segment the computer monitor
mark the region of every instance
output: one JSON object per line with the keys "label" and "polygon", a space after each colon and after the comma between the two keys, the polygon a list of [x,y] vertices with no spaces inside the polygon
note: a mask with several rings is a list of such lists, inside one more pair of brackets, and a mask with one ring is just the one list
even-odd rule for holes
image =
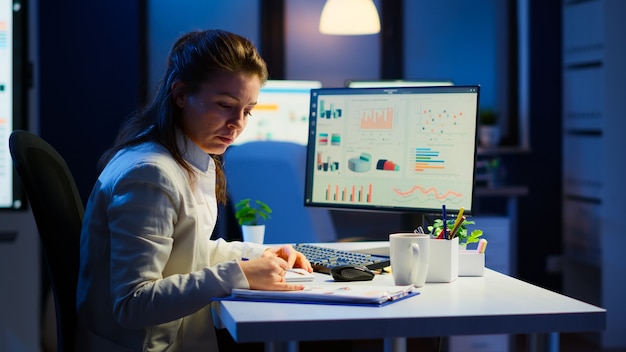
{"label": "computer monitor", "polygon": [[26,210],[26,197],[17,174],[14,169],[8,143],[9,136],[14,130],[27,128],[26,94],[28,90],[27,62],[27,35],[26,31],[27,17],[25,3],[18,1],[0,1],[0,138],[1,142],[0,147],[0,210]]}
{"label": "computer monitor", "polygon": [[308,123],[310,91],[314,88],[321,88],[323,84],[319,81],[291,80],[269,80],[261,89],[258,99],[258,104],[253,110],[247,126],[237,139],[235,145],[251,141],[273,140],[294,142],[305,146],[308,140]]}
{"label": "computer monitor", "polygon": [[393,211],[428,214],[440,213],[443,205],[453,214],[463,207],[466,213],[471,214],[473,202],[476,154],[477,121],[479,101],[479,86],[441,86],[437,87],[333,88],[312,89],[311,96],[305,189],[305,205],[355,210]]}
{"label": "computer monitor", "polygon": [[353,88],[364,88],[387,87],[410,87],[433,86],[446,86],[453,85],[453,82],[450,80],[347,80],[346,83],[346,87]]}

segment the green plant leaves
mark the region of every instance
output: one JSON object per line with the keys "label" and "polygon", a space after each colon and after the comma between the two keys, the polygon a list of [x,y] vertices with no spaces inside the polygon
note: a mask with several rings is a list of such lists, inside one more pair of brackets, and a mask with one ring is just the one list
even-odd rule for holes
{"label": "green plant leaves", "polygon": [[250,198],[247,198],[240,201],[235,204],[235,210],[236,208],[235,216],[240,226],[241,225],[259,225],[263,221],[267,220],[271,218],[272,209],[265,203],[257,199],[253,204]]}
{"label": "green plant leaves", "polygon": [[[478,242],[480,238],[483,234],[483,231],[478,229],[473,230],[469,235],[466,226],[475,224],[475,221],[464,220],[461,224],[459,229],[456,235],[459,239],[459,244],[461,245]],[[439,219],[435,219],[432,226],[428,226],[428,230],[431,235],[436,237],[443,229],[443,220]],[[448,220],[447,227],[451,230],[454,225],[454,221]]]}

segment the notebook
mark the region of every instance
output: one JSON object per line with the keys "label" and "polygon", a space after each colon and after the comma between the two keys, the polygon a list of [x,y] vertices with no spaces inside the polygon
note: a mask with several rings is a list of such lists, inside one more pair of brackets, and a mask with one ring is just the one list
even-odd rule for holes
{"label": "notebook", "polygon": [[297,303],[316,303],[320,304],[329,303],[341,304],[374,305],[376,306],[383,305],[404,299],[419,294],[413,285],[403,286],[375,285],[352,285],[348,283],[316,283],[314,284],[305,285],[305,289],[300,291],[271,291],[240,289],[233,289],[231,296],[226,299],[231,300],[244,300],[270,302]]}

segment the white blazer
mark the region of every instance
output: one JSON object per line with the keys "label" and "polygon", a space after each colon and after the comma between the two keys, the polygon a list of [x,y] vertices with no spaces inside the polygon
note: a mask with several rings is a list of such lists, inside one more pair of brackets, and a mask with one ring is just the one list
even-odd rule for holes
{"label": "white blazer", "polygon": [[162,146],[148,143],[122,151],[112,159],[98,178],[86,207],[81,237],[80,269],[77,294],[77,351],[217,351],[217,344],[210,309],[210,299],[228,295],[233,288],[250,288],[237,262],[241,257],[254,258],[259,257],[266,247],[259,245],[210,239],[217,217],[217,204],[215,194],[215,165],[213,159],[194,144],[179,134],[179,145],[187,144],[185,159],[196,168],[194,177],[190,178],[186,170],[180,167]]}

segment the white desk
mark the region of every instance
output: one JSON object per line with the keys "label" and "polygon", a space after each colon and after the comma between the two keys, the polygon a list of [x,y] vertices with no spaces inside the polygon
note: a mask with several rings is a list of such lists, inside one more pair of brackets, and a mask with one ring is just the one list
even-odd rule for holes
{"label": "white desk", "polygon": [[[600,331],[605,328],[606,310],[524,282],[487,269],[484,277],[460,277],[452,283],[442,284],[427,283],[420,291],[420,295],[382,307],[363,307],[332,305],[271,303],[231,301],[222,301],[214,305],[216,324],[227,329],[237,342],[266,342],[266,351],[279,350],[297,350],[297,341],[372,339],[385,339],[385,349],[403,350],[406,337],[425,337],[490,334],[546,334],[550,333]],[[361,248],[376,247],[387,242],[347,243],[323,244],[336,248]],[[394,284],[390,274],[382,274],[374,279],[377,284]],[[329,275],[317,274],[319,280],[332,280]],[[558,348],[558,334],[552,334],[556,341]]]}

